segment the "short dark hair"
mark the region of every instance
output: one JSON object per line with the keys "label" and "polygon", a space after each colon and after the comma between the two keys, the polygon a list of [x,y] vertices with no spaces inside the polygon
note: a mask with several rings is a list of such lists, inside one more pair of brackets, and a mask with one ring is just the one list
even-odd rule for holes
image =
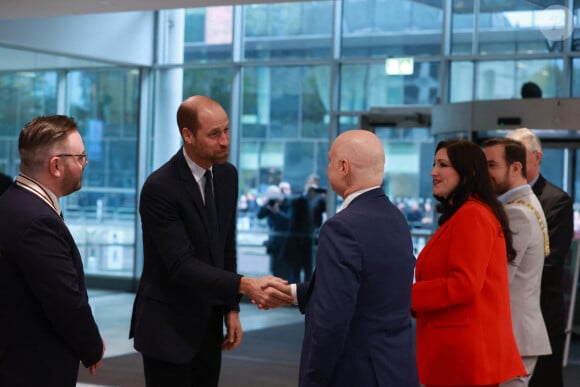
{"label": "short dark hair", "polygon": [[512,163],[518,162],[522,165],[521,172],[522,177],[527,178],[526,167],[526,149],[524,145],[519,141],[509,138],[501,137],[485,140],[482,144],[483,148],[489,147],[497,145],[502,145],[504,149],[504,160],[508,166],[514,164]]}
{"label": "short dark hair", "polygon": [[521,93],[521,97],[525,99],[528,98],[542,98],[542,91],[540,87],[536,83],[532,82],[527,82],[522,85],[520,93]]}
{"label": "short dark hair", "polygon": [[188,98],[182,102],[177,111],[177,122],[180,133],[182,132],[183,128],[187,128],[195,135],[199,127],[199,121],[198,114],[201,107],[215,104],[219,105],[219,103],[209,97],[201,95],[196,95]]}
{"label": "short dark hair", "polygon": [[33,170],[43,163],[48,155],[48,151],[55,145],[65,141],[69,132],[78,130],[77,125],[73,118],[63,115],[52,115],[48,116],[38,116],[24,126],[19,136],[18,146],[22,170]]}

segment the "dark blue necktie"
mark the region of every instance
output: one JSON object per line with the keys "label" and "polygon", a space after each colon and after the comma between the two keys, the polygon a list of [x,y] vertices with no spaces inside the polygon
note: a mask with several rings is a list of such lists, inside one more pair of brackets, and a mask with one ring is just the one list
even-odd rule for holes
{"label": "dark blue necktie", "polygon": [[214,195],[213,190],[213,178],[211,170],[207,169],[205,173],[205,179],[204,194],[206,213],[207,213],[210,227],[210,233],[212,238],[217,238],[218,234],[218,227],[217,214]]}

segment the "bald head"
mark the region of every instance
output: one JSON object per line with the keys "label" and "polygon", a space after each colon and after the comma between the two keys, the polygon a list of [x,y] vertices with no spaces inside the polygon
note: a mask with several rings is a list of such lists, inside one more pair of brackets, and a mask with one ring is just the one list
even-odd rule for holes
{"label": "bald head", "polygon": [[216,101],[209,97],[201,95],[196,95],[188,98],[182,102],[177,112],[177,123],[181,134],[184,128],[188,128],[195,136],[200,125],[200,115],[202,115],[206,112],[211,112],[213,108],[223,110],[220,104]]}
{"label": "bald head", "polygon": [[385,157],[383,146],[379,138],[374,134],[368,131],[362,130],[353,130],[340,134],[333,143],[329,153],[328,175],[330,184],[335,192],[344,198],[351,193],[363,189],[381,185],[383,180]]}

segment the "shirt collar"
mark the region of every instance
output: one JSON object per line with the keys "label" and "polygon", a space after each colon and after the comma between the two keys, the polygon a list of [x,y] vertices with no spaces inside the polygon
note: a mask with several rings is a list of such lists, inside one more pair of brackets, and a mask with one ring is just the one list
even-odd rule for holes
{"label": "shirt collar", "polygon": [[50,190],[37,181],[21,173],[15,179],[17,185],[22,188],[27,190],[40,198],[44,201],[61,217],[61,209],[58,200],[57,196]]}
{"label": "shirt collar", "polygon": [[497,198],[500,202],[505,203],[507,200],[509,196],[516,192],[531,186],[528,184],[524,184],[519,186],[518,186],[507,191],[497,197]]}
{"label": "shirt collar", "polygon": [[346,197],[342,205],[337,211],[338,212],[343,210],[356,198],[362,194],[366,192],[381,187],[379,186],[374,186],[367,188],[363,189],[353,192]]}
{"label": "shirt collar", "polygon": [[[205,173],[206,169],[203,168],[198,165],[192,160],[189,157],[185,151],[185,148],[183,148],[183,152],[186,162],[194,177],[196,181],[196,182],[200,183],[201,179],[204,178]],[[212,170],[212,168],[209,169]]]}

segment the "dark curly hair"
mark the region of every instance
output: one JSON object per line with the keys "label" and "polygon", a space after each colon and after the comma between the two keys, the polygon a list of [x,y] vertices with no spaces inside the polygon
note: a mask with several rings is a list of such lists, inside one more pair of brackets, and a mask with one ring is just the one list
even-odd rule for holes
{"label": "dark curly hair", "polygon": [[446,149],[451,164],[460,177],[460,183],[450,194],[447,198],[435,196],[439,203],[436,208],[441,215],[439,219],[439,226],[451,218],[456,211],[465,203],[470,195],[487,205],[495,215],[501,225],[505,239],[508,262],[512,262],[515,258],[516,254],[512,244],[512,233],[509,227],[509,221],[502,205],[497,199],[492,187],[485,155],[479,146],[471,141],[460,139],[440,141],[436,148],[436,152],[442,149]]}

